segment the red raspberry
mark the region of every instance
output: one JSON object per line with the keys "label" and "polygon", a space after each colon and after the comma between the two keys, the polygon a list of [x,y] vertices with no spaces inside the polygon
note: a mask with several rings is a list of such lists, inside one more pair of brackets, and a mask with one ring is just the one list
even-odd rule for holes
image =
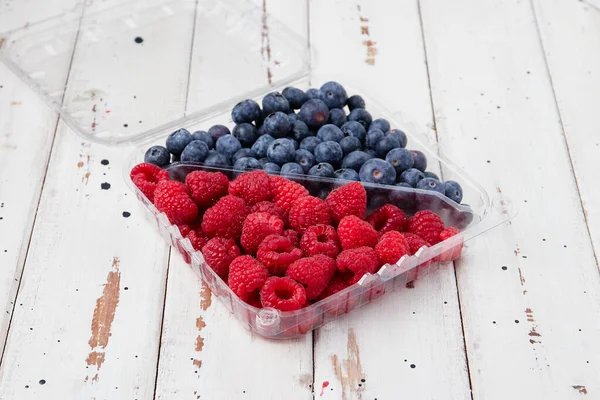
{"label": "red raspberry", "polygon": [[154,195],[154,203],[158,211],[166,214],[170,222],[174,224],[188,224],[194,221],[198,215],[198,209],[196,205],[189,196],[186,187],[182,183],[175,181],[164,180],[159,182]]}
{"label": "red raspberry", "polygon": [[260,262],[248,255],[244,255],[236,258],[231,262],[228,279],[228,284],[234,293],[244,301],[251,304],[255,304],[259,299],[260,290],[263,286],[268,277],[268,271]]}
{"label": "red raspberry", "polygon": [[300,259],[291,264],[286,271],[286,275],[304,285],[306,289],[307,300],[312,300],[316,298],[321,294],[328,284],[336,270],[336,265],[334,259],[323,255],[317,255]]}
{"label": "red raspberry", "polygon": [[301,234],[309,227],[317,224],[330,225],[331,219],[329,209],[326,203],[321,199],[311,196],[305,196],[297,199],[293,202],[289,212],[289,222],[290,226]]}
{"label": "red raspberry", "polygon": [[358,248],[345,250],[339,254],[336,260],[337,269],[341,272],[347,284],[351,285],[357,282],[367,273],[373,274],[378,270],[379,264],[377,253],[370,247],[363,246]]}
{"label": "red raspberry", "polygon": [[287,237],[279,235],[269,235],[258,245],[257,258],[268,270],[271,275],[276,275],[280,276],[284,275],[289,265],[302,257],[302,251],[294,246],[291,241]]}
{"label": "red raspberry", "polygon": [[227,176],[220,172],[193,171],[186,176],[186,184],[189,189],[191,197],[199,207],[208,207],[213,205],[222,197],[227,195],[229,183]]}
{"label": "red raspberry", "polygon": [[[438,260],[442,262],[455,260],[459,258],[463,247],[462,239],[459,244],[452,246],[446,245],[442,245],[442,253],[438,256]],[[440,241],[444,241],[460,233],[459,229],[452,227],[450,227],[440,232]]]}
{"label": "red raspberry", "polygon": [[375,248],[380,265],[396,263],[402,256],[410,254],[410,248],[404,236],[400,232],[394,231],[389,231],[382,235]]}
{"label": "red raspberry", "polygon": [[190,230],[190,232],[186,235],[187,239],[189,239],[192,245],[195,250],[201,251],[204,246],[208,241],[207,237],[201,233],[194,230]]}
{"label": "red raspberry", "polygon": [[326,298],[338,292],[343,290],[349,286],[351,286],[347,282],[342,275],[336,272],[331,280],[325,289],[320,295],[317,300],[321,300]]}
{"label": "red raspberry", "polygon": [[269,183],[272,197],[274,202],[283,209],[288,212],[293,202],[300,197],[307,196],[309,192],[302,185],[282,177],[274,175],[275,176],[269,176]]}
{"label": "red raspberry", "polygon": [[433,245],[437,244],[440,240],[439,235],[444,229],[444,223],[438,215],[431,211],[425,210],[418,212],[408,219],[408,231],[416,234],[422,237],[426,241]]}
{"label": "red raspberry", "polygon": [[280,207],[274,203],[267,201],[263,201],[258,203],[257,203],[251,207],[250,211],[251,213],[260,212],[267,212],[280,218],[285,222],[286,212]]}
{"label": "red raspberry", "polygon": [[303,286],[292,279],[288,277],[270,277],[265,282],[260,292],[261,302],[263,307],[272,307],[284,311],[292,311],[300,309],[306,302],[306,292]]}
{"label": "red raspberry", "polygon": [[228,276],[230,265],[233,260],[241,255],[240,250],[233,239],[217,238],[212,238],[202,247],[202,253],[206,262],[222,279],[226,281]]}
{"label": "red raspberry", "polygon": [[179,224],[177,226],[181,234],[181,236],[185,238],[189,233],[192,230],[190,226],[186,224]]}
{"label": "red raspberry", "polygon": [[428,247],[432,246],[430,244],[419,236],[415,234],[408,232],[402,232],[403,237],[404,236],[409,247],[409,255],[414,255],[420,248],[424,246]]}
{"label": "red raspberry", "polygon": [[283,231],[283,236],[288,237],[286,238],[290,239],[292,245],[296,247],[298,247],[299,243],[298,233],[295,230],[291,229],[287,229]]}
{"label": "red raspberry", "polygon": [[396,206],[390,204],[385,204],[374,211],[365,219],[381,234],[392,230],[396,231],[400,231],[404,230],[406,219],[404,212]]}
{"label": "red raspberry", "polygon": [[329,225],[315,225],[306,229],[305,233],[302,236],[300,242],[300,246],[303,252],[307,256],[311,256],[321,254],[334,258],[339,254],[340,248],[337,235],[334,228]]}
{"label": "red raspberry", "polygon": [[271,214],[264,212],[255,213],[249,214],[243,224],[242,232],[240,241],[242,246],[246,252],[251,254],[255,253],[259,245],[263,240],[263,239],[272,234],[276,234],[279,235],[283,233],[284,223],[280,218]]}
{"label": "red raspberry", "polygon": [[168,172],[155,165],[148,163],[141,163],[132,168],[130,173],[130,177],[133,182],[148,199],[150,202],[154,202],[154,192],[159,181],[169,180],[169,176]]}
{"label": "red raspberry", "polygon": [[379,238],[379,235],[375,229],[368,223],[351,214],[350,216],[343,217],[338,226],[337,234],[342,247],[345,250],[364,246],[373,247],[376,245]]}
{"label": "red raspberry", "polygon": [[260,202],[269,200],[271,196],[268,174],[261,170],[257,170],[249,172],[243,173],[229,184],[229,194],[242,198],[248,206],[252,206]]}
{"label": "red raspberry", "polygon": [[234,196],[228,195],[223,197],[213,206],[206,211],[201,225],[204,232],[210,237],[220,237],[236,239],[240,236],[245,218],[248,214],[248,209],[243,200]]}
{"label": "red raspberry", "polygon": [[332,191],[326,198],[326,202],[330,209],[334,219],[338,222],[344,217],[350,215],[354,215],[361,219],[364,219],[367,205],[367,196],[366,191],[362,185],[358,182],[353,182],[344,185]]}

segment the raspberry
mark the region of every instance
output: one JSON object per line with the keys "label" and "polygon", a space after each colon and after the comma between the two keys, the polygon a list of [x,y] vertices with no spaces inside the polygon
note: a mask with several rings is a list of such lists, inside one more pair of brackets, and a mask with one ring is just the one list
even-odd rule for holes
{"label": "raspberry", "polygon": [[204,232],[210,237],[220,237],[236,239],[240,236],[244,221],[248,213],[248,209],[242,199],[229,195],[223,197],[213,206],[206,211],[201,225]]}
{"label": "raspberry", "polygon": [[422,246],[430,247],[431,245],[426,241],[419,236],[415,234],[408,232],[402,232],[402,234],[406,240],[409,248],[409,255],[414,255]]}
{"label": "raspberry", "polygon": [[305,233],[302,236],[300,242],[300,246],[303,252],[307,256],[311,256],[321,254],[334,258],[339,254],[340,248],[337,235],[334,228],[329,225],[315,225],[306,229]]}
{"label": "raspberry", "polygon": [[260,202],[269,200],[271,196],[268,174],[261,170],[257,170],[255,171],[247,172],[240,175],[229,184],[229,194],[242,198],[248,206],[252,206]]}
{"label": "raspberry", "polygon": [[408,231],[416,234],[422,237],[426,241],[433,245],[437,244],[440,240],[439,234],[444,230],[444,224],[438,215],[431,211],[425,210],[418,212],[408,219]]}
{"label": "raspberry", "polygon": [[[455,260],[459,258],[463,247],[463,243],[461,240],[460,243],[456,245],[452,246],[448,245],[442,245],[442,253],[438,256],[438,260],[442,262]],[[450,227],[440,232],[440,241],[445,241],[451,237],[456,235],[461,232],[456,228]]]}
{"label": "raspberry", "polygon": [[149,163],[141,163],[132,168],[130,173],[130,177],[133,182],[148,199],[152,202],[154,202],[154,192],[159,181],[169,180],[169,175],[167,171]]}
{"label": "raspberry", "polygon": [[404,229],[406,221],[406,217],[403,211],[394,205],[386,204],[373,211],[365,220],[372,225],[380,234],[390,231],[401,231]]}
{"label": "raspberry", "polygon": [[332,191],[326,198],[326,202],[330,209],[334,219],[338,222],[344,217],[350,215],[354,215],[361,219],[365,217],[367,202],[367,195],[363,186],[358,182],[353,182],[344,185]]}
{"label": "raspberry", "polygon": [[194,230],[190,230],[190,232],[186,235],[187,239],[189,239],[194,249],[197,250],[201,251],[204,246],[208,241],[208,238],[200,232],[198,232]]}
{"label": "raspberry", "polygon": [[351,215],[343,218],[339,223],[337,232],[339,240],[343,249],[343,250],[366,246],[369,247],[374,247],[379,239],[379,235],[371,225],[355,216]]}
{"label": "raspberry", "polygon": [[193,171],[186,176],[186,184],[189,189],[191,197],[199,207],[208,207],[214,205],[219,199],[227,194],[229,183],[227,176],[220,172]]}
{"label": "raspberry", "polygon": [[367,273],[373,274],[378,270],[379,264],[377,253],[372,248],[364,246],[359,248],[344,250],[338,256],[336,260],[337,269],[341,272],[347,284],[351,285],[357,282]]}
{"label": "raspberry", "polygon": [[333,277],[327,286],[324,290],[319,296],[317,300],[321,300],[326,298],[338,292],[343,290],[349,286],[350,286],[340,273],[335,273]]}
{"label": "raspberry", "polygon": [[255,213],[249,214],[243,224],[242,232],[240,241],[242,246],[247,253],[255,253],[259,245],[266,236],[273,234],[277,234],[279,235],[283,233],[284,223],[280,218],[271,214],[264,212]]}
{"label": "raspberry", "polygon": [[299,198],[308,195],[308,191],[300,184],[279,176],[269,176],[269,183],[273,201],[285,211],[288,212],[293,202]]}
{"label": "raspberry", "polygon": [[231,262],[229,271],[228,284],[232,290],[239,298],[248,303],[255,304],[259,298],[260,291],[268,277],[268,271],[260,262],[248,255],[244,255],[236,258]]}
{"label": "raspberry", "polygon": [[326,203],[321,199],[311,196],[305,196],[297,199],[293,202],[289,212],[289,222],[290,226],[301,234],[309,227],[318,224],[328,225],[331,223],[331,219],[329,209]]}
{"label": "raspberry", "polygon": [[328,284],[336,270],[336,265],[334,259],[323,255],[317,255],[300,259],[291,264],[286,271],[286,275],[304,285],[306,289],[307,300],[311,300],[316,298],[321,294]]}
{"label": "raspberry", "polygon": [[258,245],[257,258],[268,270],[271,275],[276,275],[280,276],[284,275],[289,265],[302,257],[302,251],[294,246],[291,241],[287,237],[279,235],[269,235]]}
{"label": "raspberry", "polygon": [[194,221],[198,214],[198,209],[196,205],[189,196],[186,187],[181,182],[165,180],[159,182],[154,194],[154,203],[158,211],[165,213],[172,224],[188,224]]}
{"label": "raspberry", "polygon": [[240,250],[233,239],[216,238],[212,238],[203,246],[202,251],[205,261],[223,280],[227,280],[228,275],[231,262],[237,257],[241,255]]}
{"label": "raspberry", "polygon": [[179,224],[177,226],[181,234],[181,236],[185,238],[189,233],[192,230],[190,226],[186,224]]}
{"label": "raspberry", "polygon": [[283,236],[288,237],[286,238],[290,239],[292,245],[296,247],[298,247],[299,243],[298,233],[295,230],[291,229],[287,229],[283,231]]}
{"label": "raspberry", "polygon": [[257,203],[251,207],[250,211],[251,213],[260,212],[267,212],[280,218],[285,221],[286,214],[284,210],[276,204],[269,201],[263,201]]}
{"label": "raspberry", "polygon": [[410,254],[410,248],[404,236],[400,232],[394,231],[389,231],[382,235],[375,248],[380,265],[396,263],[402,256]]}
{"label": "raspberry", "polygon": [[291,311],[300,309],[306,302],[306,292],[303,286],[292,279],[288,277],[270,277],[265,282],[260,292],[261,302],[263,307],[272,307],[284,311]]}

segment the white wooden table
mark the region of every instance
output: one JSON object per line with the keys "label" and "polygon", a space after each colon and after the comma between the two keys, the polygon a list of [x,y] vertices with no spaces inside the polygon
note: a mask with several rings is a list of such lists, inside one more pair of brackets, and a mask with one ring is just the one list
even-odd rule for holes
{"label": "white wooden table", "polygon": [[[74,134],[3,65],[0,71],[0,399],[378,399],[600,399],[600,279],[596,251],[600,251],[600,188],[597,178],[600,154],[600,2],[596,0],[511,0],[301,1],[265,0],[265,8],[306,38],[319,55],[318,72],[334,75],[339,69],[367,78],[383,103],[393,110],[402,110],[435,128],[446,155],[466,170],[490,192],[509,195],[521,212],[516,219],[472,241],[460,262],[417,281],[413,289],[401,290],[297,340],[270,342],[250,334],[217,302],[176,253],[171,251],[147,224],[121,176],[121,164],[131,149],[87,143]],[[66,8],[76,0],[5,0],[0,7],[0,28],[19,27],[44,11]],[[166,94],[165,102],[185,98],[186,86]],[[188,64],[189,48],[173,43],[180,61]],[[75,58],[80,70],[97,61]]]}

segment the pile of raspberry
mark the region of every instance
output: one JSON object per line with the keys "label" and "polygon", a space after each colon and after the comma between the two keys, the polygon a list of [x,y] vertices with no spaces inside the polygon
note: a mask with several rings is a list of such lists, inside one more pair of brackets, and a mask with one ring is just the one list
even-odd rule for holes
{"label": "pile of raspberry", "polygon": [[[347,183],[330,192],[324,200],[311,196],[305,187],[288,179],[259,170],[243,173],[231,181],[222,172],[193,171],[187,175],[184,183],[170,179],[167,171],[148,163],[142,163],[133,168],[130,175],[133,182],[148,199],[178,227],[182,236],[187,237],[195,249],[201,251],[206,262],[242,300],[256,307],[271,307],[284,311],[298,310],[336,293],[356,283],[367,273],[374,274],[384,265],[396,263],[402,256],[415,254],[420,248],[432,246],[459,233],[457,228],[445,227],[440,217],[431,211],[419,211],[408,219],[402,210],[390,204],[385,204],[367,215],[367,194],[360,182]],[[462,248],[461,244],[444,250],[437,260],[446,261],[457,259]]]}

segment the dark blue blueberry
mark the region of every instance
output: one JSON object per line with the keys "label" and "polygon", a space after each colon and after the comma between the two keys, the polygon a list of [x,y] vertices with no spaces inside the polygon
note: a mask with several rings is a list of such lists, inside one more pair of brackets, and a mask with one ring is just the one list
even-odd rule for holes
{"label": "dark blue blueberry", "polygon": [[316,147],[314,152],[315,158],[318,163],[328,163],[334,165],[338,165],[341,163],[343,156],[343,152],[338,142],[330,141],[324,141]]}
{"label": "dark blue blueberry", "polygon": [[381,158],[385,158],[385,157],[389,151],[395,148],[399,148],[400,144],[396,138],[392,136],[388,135],[380,139],[377,143],[375,148],[377,156]]}
{"label": "dark blue blueberry", "polygon": [[244,171],[248,171],[257,169],[261,169],[261,167],[259,161],[254,158],[250,157],[243,157],[239,159],[238,159],[233,166],[234,171],[235,170]]}
{"label": "dark blue blueberry", "polygon": [[401,183],[398,183],[394,186],[408,188],[412,189],[413,188],[410,184],[403,182],[399,182]]}
{"label": "dark blue blueberry", "polygon": [[443,183],[438,180],[433,178],[429,178],[425,177],[425,178],[420,180],[417,184],[416,188],[425,190],[434,191],[435,191],[444,195],[445,195],[445,187],[444,183]]}
{"label": "dark blue blueberry", "polygon": [[309,136],[301,141],[300,145],[300,149],[304,149],[310,151],[308,152],[314,153],[315,148],[322,142],[320,139],[315,136]]}
{"label": "dark blue blueberry", "polygon": [[291,111],[289,103],[287,99],[281,94],[277,92],[273,92],[266,95],[262,100],[263,115],[267,116],[278,111],[287,114]]}
{"label": "dark blue blueberry", "polygon": [[364,142],[366,135],[366,130],[363,125],[356,121],[349,121],[344,123],[341,127],[342,132],[347,136],[353,136],[357,138],[362,142]]}
{"label": "dark blue blueberry", "polygon": [[204,131],[197,131],[192,134],[192,140],[199,140],[203,141],[207,145],[209,149],[213,149],[214,147],[214,141],[212,137],[208,132]]}
{"label": "dark blue blueberry", "polygon": [[180,160],[184,162],[201,162],[205,160],[209,153],[209,149],[205,142],[198,140],[190,142],[186,147],[181,154]]}
{"label": "dark blue blueberry", "polygon": [[231,114],[233,122],[237,124],[247,123],[251,123],[259,119],[261,115],[261,110],[259,105],[253,100],[249,99],[241,102],[235,105],[233,109]]}
{"label": "dark blue blueberry", "polygon": [[300,89],[292,87],[287,87],[282,91],[282,95],[288,100],[289,106],[293,109],[299,109],[308,99],[306,93]]}
{"label": "dark blue blueberry", "polygon": [[268,158],[264,157],[258,160],[261,166],[261,168],[264,167],[265,164],[269,163]]}
{"label": "dark blue blueberry", "polygon": [[388,197],[389,192],[388,189],[378,188],[367,188],[367,209],[376,209],[380,207],[389,202]]}
{"label": "dark blue blueberry", "polygon": [[166,142],[166,147],[168,151],[172,154],[176,155],[180,155],[185,148],[192,140],[192,136],[188,130],[182,128],[172,133],[167,137]]}
{"label": "dark blue blueberry", "polygon": [[398,129],[393,129],[386,133],[386,135],[394,136],[399,142],[400,143],[400,147],[405,148],[407,143],[407,138],[406,134],[402,131]]}
{"label": "dark blue blueberry", "polygon": [[303,121],[298,120],[293,123],[292,130],[292,135],[294,139],[300,142],[307,137],[310,136],[310,132],[307,126]]}
{"label": "dark blue blueberry", "polygon": [[236,152],[242,148],[240,141],[232,135],[225,135],[221,137],[216,141],[216,150],[230,159]]}
{"label": "dark blue blueberry", "polygon": [[401,173],[399,181],[402,182],[406,183],[412,187],[415,188],[420,180],[424,179],[425,177],[422,171],[419,170],[414,168],[409,168]]}
{"label": "dark blue blueberry", "polygon": [[346,91],[342,85],[334,81],[330,81],[322,85],[320,89],[322,97],[322,99],[325,103],[330,109],[335,108],[340,109],[345,106],[347,99],[347,95]]}
{"label": "dark blue blueberry", "polygon": [[410,151],[413,156],[414,161],[414,165],[413,167],[423,172],[426,170],[427,166],[427,161],[426,157],[421,151],[415,150],[410,150]]}
{"label": "dark blue blueberry", "polygon": [[383,160],[377,158],[373,158],[366,161],[360,169],[359,174],[361,182],[366,182],[390,185],[395,183],[396,179],[396,171],[390,164]]}
{"label": "dark blue blueberry", "polygon": [[354,151],[346,156],[343,160],[341,167],[345,169],[349,168],[354,170],[358,172],[366,161],[374,157],[366,152],[360,151]]}
{"label": "dark blue blueberry", "polygon": [[344,138],[344,134],[336,125],[330,124],[326,124],[319,129],[316,136],[324,142],[327,141],[333,141],[338,142]]}
{"label": "dark blue blueberry", "polygon": [[295,123],[298,119],[298,117],[296,113],[292,112],[288,114],[288,117],[291,123]]}
{"label": "dark blue blueberry", "polygon": [[319,89],[313,88],[311,88],[306,91],[307,100],[314,99],[321,99],[322,97],[322,95]]}
{"label": "dark blue blueberry", "polygon": [[346,155],[350,154],[350,153],[361,149],[362,148],[361,143],[359,139],[353,136],[346,136],[339,142],[343,152],[345,156]]}
{"label": "dark blue blueberry", "polygon": [[295,153],[295,157],[294,161],[302,167],[304,173],[307,173],[310,169],[316,162],[314,155],[310,151],[303,149],[298,149]]}
{"label": "dark blue blueberry", "polygon": [[256,129],[252,124],[248,123],[242,123],[235,126],[232,131],[232,135],[237,138],[244,147],[250,147],[256,140],[258,136]]}
{"label": "dark blue blueberry", "polygon": [[298,164],[294,162],[284,164],[281,168],[281,175],[295,174],[302,175],[305,173],[302,167]]}
{"label": "dark blue blueberry", "polygon": [[454,181],[449,180],[444,183],[445,187],[445,195],[452,200],[460,204],[462,200],[463,196],[463,191],[461,185]]}
{"label": "dark blue blueberry", "polygon": [[358,181],[360,180],[359,175],[354,169],[340,169],[334,172],[334,176],[335,178],[349,181]]}
{"label": "dark blue blueberry", "polygon": [[245,157],[249,157],[256,158],[256,153],[250,148],[243,148],[239,150],[232,156],[232,162],[234,163],[241,158]]}
{"label": "dark blue blueberry", "polygon": [[261,126],[257,128],[257,136],[261,136],[266,134],[265,127],[264,125],[259,125]]}
{"label": "dark blue blueberry", "polygon": [[144,158],[144,162],[150,163],[156,165],[160,167],[164,167],[170,163],[170,153],[165,147],[161,146],[151,146],[146,152]]}
{"label": "dark blue blueberry", "polygon": [[379,129],[385,133],[386,133],[390,131],[390,124],[386,119],[380,118],[381,119],[377,119],[373,120],[369,128],[369,130],[374,128]]}
{"label": "dark blue blueberry", "polygon": [[280,165],[290,162],[294,162],[295,150],[294,145],[290,140],[286,138],[273,140],[268,148],[267,153],[267,157],[270,161]]}
{"label": "dark blue blueberry", "polygon": [[376,157],[376,151],[372,149],[364,149],[364,152],[368,154],[372,157]]}
{"label": "dark blue blueberry", "polygon": [[360,123],[361,123],[366,130],[368,130],[372,121],[372,117],[370,113],[364,109],[360,108],[355,108],[357,109],[352,110],[348,116],[348,120],[351,121],[356,121]]}
{"label": "dark blue blueberry", "polygon": [[280,171],[280,169],[279,165],[276,164],[271,162],[268,162],[264,164],[262,168],[265,172],[270,173],[279,173]]}
{"label": "dark blue blueberry", "polygon": [[299,146],[298,142],[294,139],[290,138],[284,138],[287,140],[291,142],[294,147],[294,150],[298,150]]}
{"label": "dark blue blueberry", "polygon": [[385,137],[385,135],[381,130],[377,129],[372,129],[367,133],[365,141],[365,146],[370,149],[375,150],[378,142]]}
{"label": "dark blue blueberry", "polygon": [[292,124],[287,115],[287,114],[278,111],[269,115],[265,118],[264,125],[265,132],[275,138],[281,138],[286,137],[292,128]]}
{"label": "dark blue blueberry", "polygon": [[215,167],[219,167],[223,168],[230,167],[231,165],[228,158],[224,155],[214,150],[210,150],[208,157],[204,161],[204,166]]}
{"label": "dark blue blueberry", "polygon": [[225,135],[229,135],[230,134],[230,130],[225,126],[221,125],[215,125],[210,128],[209,128],[208,132],[211,136],[215,144],[217,140],[221,137]]}
{"label": "dark blue blueberry", "polygon": [[412,155],[408,150],[401,148],[396,148],[389,151],[385,157],[385,160],[393,166],[396,170],[398,178],[402,172],[413,167],[414,161]]}
{"label": "dark blue blueberry", "polygon": [[308,175],[314,176],[325,177],[333,177],[334,175],[334,168],[328,163],[320,163],[315,165],[309,170]]}
{"label": "dark blue blueberry", "polygon": [[440,180],[438,176],[434,173],[429,171],[425,171],[424,173],[425,177],[432,178],[439,180]]}
{"label": "dark blue blueberry", "polygon": [[304,103],[301,108],[299,114],[298,112],[298,117],[301,121],[305,122],[308,127],[312,129],[318,129],[328,121],[329,115],[329,110],[326,104],[322,101],[318,99],[311,99]]}
{"label": "dark blue blueberry", "polygon": [[347,100],[347,104],[350,111],[354,110],[355,109],[360,108],[364,109],[365,107],[365,103],[361,96],[359,95],[352,95],[354,96],[350,96]]}
{"label": "dark blue blueberry", "polygon": [[330,110],[328,123],[335,125],[340,128],[347,120],[347,118],[345,112],[341,109],[335,108]]}
{"label": "dark blue blueberry", "polygon": [[257,158],[261,158],[266,157],[267,153],[267,150],[269,146],[275,139],[271,136],[267,134],[263,134],[265,135],[260,136],[252,146],[251,148],[255,153]]}

